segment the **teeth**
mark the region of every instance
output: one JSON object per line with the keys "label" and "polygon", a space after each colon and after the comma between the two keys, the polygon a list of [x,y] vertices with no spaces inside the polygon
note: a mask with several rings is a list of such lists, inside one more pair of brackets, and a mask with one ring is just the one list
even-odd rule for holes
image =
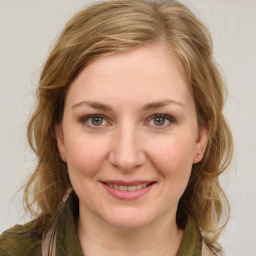
{"label": "teeth", "polygon": [[138,184],[137,186],[136,184],[136,189],[140,190],[138,189],[140,189],[145,185],[146,187],[146,184]]}
{"label": "teeth", "polygon": [[119,188],[122,192],[123,191],[127,190],[127,186],[121,186],[123,185],[119,186]]}
{"label": "teeth", "polygon": [[135,191],[137,187],[135,186],[127,186],[128,190],[131,191]]}
{"label": "teeth", "polygon": [[134,191],[139,190],[146,187],[146,186],[150,184],[151,183],[145,184],[141,184],[129,186],[120,185],[119,187],[119,185],[106,183],[109,187],[117,189],[123,191]]}

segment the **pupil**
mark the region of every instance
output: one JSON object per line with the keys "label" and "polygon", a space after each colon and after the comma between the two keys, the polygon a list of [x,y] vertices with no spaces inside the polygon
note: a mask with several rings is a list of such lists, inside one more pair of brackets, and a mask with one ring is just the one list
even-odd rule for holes
{"label": "pupil", "polygon": [[165,120],[165,118],[159,117],[157,117],[157,119],[156,117],[154,121],[155,125],[160,126],[164,124]]}
{"label": "pupil", "polygon": [[102,118],[98,117],[94,117],[92,120],[93,125],[94,125],[98,126],[102,124],[103,121]]}

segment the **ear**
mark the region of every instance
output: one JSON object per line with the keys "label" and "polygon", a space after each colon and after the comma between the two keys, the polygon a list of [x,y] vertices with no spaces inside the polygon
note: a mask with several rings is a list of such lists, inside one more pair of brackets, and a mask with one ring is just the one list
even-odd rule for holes
{"label": "ear", "polygon": [[64,162],[66,162],[65,153],[65,148],[64,137],[63,133],[62,124],[55,124],[55,136],[57,143],[58,150],[61,158]]}
{"label": "ear", "polygon": [[196,142],[194,154],[193,158],[193,162],[194,164],[200,162],[202,159],[204,155],[206,147],[208,142],[209,136],[209,128],[207,127],[200,127],[199,134],[198,132],[198,137]]}

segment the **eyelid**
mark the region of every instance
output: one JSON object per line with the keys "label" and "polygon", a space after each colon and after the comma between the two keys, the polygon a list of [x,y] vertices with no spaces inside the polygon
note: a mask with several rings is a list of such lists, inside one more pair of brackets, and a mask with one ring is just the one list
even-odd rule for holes
{"label": "eyelid", "polygon": [[[88,114],[79,119],[79,121],[85,125],[90,128],[97,129],[102,128],[102,127],[111,125],[109,118],[102,114]],[[171,123],[175,123],[176,121],[176,119],[172,116],[168,114],[160,113],[156,113],[147,118],[146,122],[146,126],[150,126],[149,122],[153,120],[154,118],[158,118],[159,117],[164,118],[170,122]],[[97,126],[91,125],[86,121],[89,119],[94,117],[98,117],[103,119],[108,124]],[[168,127],[171,124],[163,125],[164,126],[150,125],[153,126],[155,128],[159,129]]]}
{"label": "eyelid", "polygon": [[151,116],[151,118],[158,117],[162,117],[167,119],[173,122],[175,122],[175,118],[172,116],[168,114],[160,113],[159,114],[155,114]]}
{"label": "eyelid", "polygon": [[94,117],[98,117],[101,118],[109,124],[110,124],[110,123],[107,117],[101,114],[89,114],[85,116],[84,115],[81,119],[80,117],[80,122],[87,126],[88,127],[95,129],[97,129],[105,126],[107,125],[103,125],[95,126],[91,125],[86,121],[89,119]]}
{"label": "eyelid", "polygon": [[82,116],[80,119],[81,122],[84,122],[90,118],[95,117],[99,117],[105,119],[105,117],[103,115],[99,114],[87,114],[89,115]]}
{"label": "eyelid", "polygon": [[[150,116],[147,120],[147,124],[148,123],[154,119],[154,118],[158,118],[159,117],[164,118],[170,122],[171,123],[175,123],[176,121],[176,119],[172,116],[168,114],[158,113],[160,114],[154,114]],[[162,129],[167,127],[171,124],[166,124],[168,125],[159,126],[155,125],[152,127],[156,128],[155,127],[158,129],[161,129],[162,127]]]}

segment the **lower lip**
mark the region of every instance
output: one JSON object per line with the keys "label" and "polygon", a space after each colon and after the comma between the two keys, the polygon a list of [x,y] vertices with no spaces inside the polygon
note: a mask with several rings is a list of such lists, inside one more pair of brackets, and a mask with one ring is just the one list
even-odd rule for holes
{"label": "lower lip", "polygon": [[109,194],[118,199],[125,200],[135,200],[141,197],[146,194],[150,191],[152,187],[155,183],[152,184],[144,188],[138,190],[132,191],[123,191],[110,187],[107,185],[103,183],[102,183],[105,188],[108,192]]}

